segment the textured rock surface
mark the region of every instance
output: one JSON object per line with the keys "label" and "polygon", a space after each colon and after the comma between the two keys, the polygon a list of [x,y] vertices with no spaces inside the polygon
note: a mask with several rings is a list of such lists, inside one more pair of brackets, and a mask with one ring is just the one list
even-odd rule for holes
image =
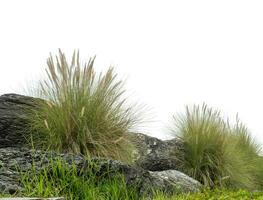
{"label": "textured rock surface", "polygon": [[5,147],[17,147],[21,146],[25,144],[25,140],[24,136],[22,132],[26,126],[26,110],[35,106],[35,99],[31,97],[24,96],[15,94],[6,94],[1,96],[0,97],[0,148]]}
{"label": "textured rock surface", "polygon": [[177,169],[178,160],[176,158],[173,154],[176,149],[182,148],[182,144],[179,140],[175,139],[163,141],[156,138],[145,135],[146,134],[135,133],[132,137],[134,142],[137,149],[135,153],[136,157],[135,160],[136,164],[144,169],[152,171],[160,171],[164,170]]}
{"label": "textured rock surface", "polygon": [[176,170],[165,170],[163,171],[158,171],[150,172],[151,175],[155,177],[163,183],[159,183],[164,185],[167,180],[171,185],[176,185],[176,186],[179,191],[188,192],[197,192],[201,186],[201,185],[199,182],[192,178],[188,176],[183,173]]}
{"label": "textured rock surface", "polygon": [[[126,179],[127,185],[136,185],[139,194],[147,194],[151,197],[152,188],[170,193],[176,192],[179,189],[185,191],[198,191],[201,186],[198,182],[183,174],[174,170],[159,172],[152,172],[121,163],[120,161],[96,158],[92,158],[92,162],[95,162],[99,167],[99,171],[98,175],[103,174],[109,170],[113,176],[117,173],[122,173]],[[11,148],[0,148],[0,161],[1,165],[0,170],[0,192],[14,193],[14,192],[23,190],[23,188],[19,181],[20,173],[30,170],[34,160],[34,165],[37,170],[40,170],[48,164],[50,157],[55,158],[60,158],[70,165],[73,163],[77,166],[77,169],[84,169],[88,166],[90,161],[85,160],[81,155],[46,153],[39,151],[28,150],[24,148],[23,149],[10,147]]]}

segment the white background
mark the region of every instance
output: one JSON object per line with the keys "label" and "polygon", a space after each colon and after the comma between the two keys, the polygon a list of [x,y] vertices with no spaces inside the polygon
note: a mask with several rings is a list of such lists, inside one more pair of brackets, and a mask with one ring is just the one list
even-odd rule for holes
{"label": "white background", "polygon": [[222,110],[224,115],[233,119],[238,111],[241,119],[249,128],[258,141],[263,144],[263,28],[263,1],[226,0],[214,1],[210,0],[204,1],[168,1],[164,0],[156,1],[137,0],[130,1],[120,0],[102,1],[32,0],[0,1],[0,94],[14,92],[20,92],[25,83],[35,79],[44,71],[49,53],[56,54],[59,47],[70,57],[73,51],[79,48],[82,61],[86,61],[91,56],[97,55],[95,67],[98,71],[106,69],[110,66],[115,66],[120,78],[127,78],[126,88],[131,93],[131,98],[152,108],[148,117],[153,118],[155,122],[147,125],[145,130],[148,134],[166,139],[172,115],[184,111],[184,106],[195,103],[199,104],[205,102],[210,106]]}

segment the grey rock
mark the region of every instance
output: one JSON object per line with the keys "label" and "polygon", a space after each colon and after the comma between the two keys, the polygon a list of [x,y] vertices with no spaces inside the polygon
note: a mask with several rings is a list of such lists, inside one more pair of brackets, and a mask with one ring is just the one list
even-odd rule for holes
{"label": "grey rock", "polygon": [[[167,182],[168,182],[172,185],[176,185],[176,187],[178,190],[178,192],[198,192],[199,190],[202,186],[199,182],[192,178],[188,176],[183,173],[176,170],[167,170],[163,171],[158,171],[150,172],[150,174],[154,177],[156,177],[158,181],[162,181],[158,184],[163,185]],[[168,186],[169,188],[169,185]]]}
{"label": "grey rock", "polygon": [[26,138],[24,134],[24,131],[27,125],[27,116],[26,114],[28,109],[33,108],[36,106],[36,99],[29,97],[21,95],[15,94],[7,94],[0,96],[0,148],[5,147],[19,147],[23,146],[26,142]]}
{"label": "grey rock", "polygon": [[144,134],[138,133],[134,133],[132,137],[132,140],[135,145],[136,149],[134,153],[135,157],[134,160],[137,166],[139,166],[143,168],[144,169],[152,171],[158,171],[174,169],[178,169],[178,165],[179,161],[176,157],[174,153],[179,149],[182,148],[182,142],[177,139],[168,140],[164,141]]}
{"label": "grey rock", "polygon": [[[52,152],[44,152],[37,150],[29,150],[25,148],[17,148],[11,147],[7,148],[0,148],[0,160],[2,164],[0,171],[0,192],[11,193],[11,194],[23,190],[23,185],[20,184],[21,173],[28,172],[32,169],[33,162],[36,170],[39,171],[48,165],[50,158],[56,159],[58,158],[66,162],[70,168],[73,162],[78,170],[84,170],[92,163],[96,163],[99,169],[97,175],[99,176],[109,171],[109,176],[113,176],[119,173],[123,174],[125,178],[127,186],[137,186],[136,188],[139,195],[144,195],[151,197],[154,190],[162,191],[167,193],[171,193],[177,192],[178,188],[182,188],[182,191],[190,192],[197,191],[201,188],[201,184],[197,184],[194,180],[181,173],[173,171],[155,172],[150,172],[146,170],[125,164],[116,160],[97,158],[93,158],[89,161],[80,155],[66,154],[60,154]],[[169,178],[165,178],[167,175]]]}

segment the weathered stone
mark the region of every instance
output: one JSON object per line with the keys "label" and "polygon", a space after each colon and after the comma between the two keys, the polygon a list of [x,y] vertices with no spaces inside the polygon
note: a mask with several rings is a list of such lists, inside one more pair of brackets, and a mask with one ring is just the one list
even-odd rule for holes
{"label": "weathered stone", "polygon": [[[143,195],[151,196],[153,190],[158,190],[170,193],[176,192],[179,188],[183,191],[191,192],[192,191],[198,191],[202,185],[197,183],[189,177],[178,172],[172,171],[162,172],[150,172],[146,170],[128,165],[116,160],[97,158],[92,158],[91,160],[87,160],[81,155],[51,153],[51,152],[46,153],[39,151],[11,147],[9,148],[0,148],[0,161],[2,164],[0,170],[0,177],[1,183],[0,192],[13,193],[23,190],[23,187],[20,182],[20,172],[30,172],[34,161],[34,168],[39,171],[48,165],[50,158],[56,159],[58,158],[66,162],[70,167],[73,162],[79,171],[85,169],[91,163],[95,163],[98,168],[98,172],[97,175],[101,175],[110,172],[109,176],[113,176],[119,173],[124,174],[127,186],[137,186],[137,191],[139,195],[145,194]],[[169,173],[169,179],[165,178]]]}
{"label": "weathered stone", "polygon": [[26,127],[27,123],[27,118],[26,111],[30,108],[36,106],[35,102],[37,101],[34,98],[16,94],[7,94],[0,96],[0,148],[5,147],[19,147],[23,146],[26,142],[25,134],[24,136],[23,133]]}
{"label": "weathered stone", "polygon": [[[176,170],[165,170],[163,171],[158,171],[150,172],[151,175],[157,178],[157,180],[161,181],[160,185],[164,185],[167,180],[171,185],[176,185],[176,187],[178,190],[178,192],[197,192],[202,187],[200,183],[194,179],[188,176],[183,173]],[[169,185],[168,186],[169,188]]]}
{"label": "weathered stone", "polygon": [[141,167],[144,169],[152,171],[158,171],[174,169],[178,169],[178,159],[174,156],[174,152],[180,148],[182,148],[182,144],[179,140],[175,139],[169,140],[164,141],[144,134],[138,133],[134,133],[132,137],[132,141],[133,141],[136,147],[135,154],[134,152],[135,157],[135,161],[136,165]]}

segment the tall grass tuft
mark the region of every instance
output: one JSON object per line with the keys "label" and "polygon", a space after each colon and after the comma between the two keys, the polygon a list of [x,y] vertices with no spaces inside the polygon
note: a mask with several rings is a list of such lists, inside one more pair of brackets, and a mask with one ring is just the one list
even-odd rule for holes
{"label": "tall grass tuft", "polygon": [[226,143],[227,131],[228,131],[223,121],[220,117],[220,113],[209,108],[205,105],[201,106],[203,107],[195,106],[194,105],[193,109],[186,107],[186,114],[182,116],[174,117],[178,131],[178,137],[183,141],[184,145],[183,152],[178,152],[177,156],[181,164],[180,169],[184,171],[185,173],[207,185],[212,186],[222,177],[224,168],[223,167],[224,159],[223,157]]}
{"label": "tall grass tuft", "polygon": [[128,161],[132,147],[128,135],[139,121],[136,112],[132,106],[127,106],[126,99],[124,96],[123,82],[118,80],[113,68],[110,68],[104,73],[97,74],[94,69],[95,56],[83,65],[80,64],[79,53],[74,53],[70,62],[68,62],[64,54],[59,49],[59,55],[54,58],[51,54],[47,61],[46,78],[39,83],[39,87],[34,92],[36,96],[46,100],[39,102],[39,108],[31,113],[30,118],[33,145],[37,147],[49,148],[61,152],[67,152],[80,153],[86,155],[108,157]]}
{"label": "tall grass tuft", "polygon": [[261,167],[259,165],[259,158],[258,154],[260,149],[258,145],[254,142],[245,126],[238,121],[233,127],[230,123],[222,118],[220,112],[213,109],[204,104],[201,106],[186,107],[186,114],[174,116],[175,128],[173,132],[178,139],[182,140],[183,144],[183,150],[177,150],[174,155],[180,160],[179,169],[181,170],[190,176],[198,180],[206,186],[210,187],[214,187],[218,186],[239,188],[254,189],[259,187],[257,173]]}
{"label": "tall grass tuft", "polygon": [[232,163],[229,165],[227,173],[231,177],[230,181],[231,185],[233,185],[237,188],[244,188],[253,190],[262,188],[262,180],[260,176],[262,177],[262,160],[259,155],[262,147],[255,142],[250,133],[244,124],[240,123],[238,119],[237,119],[236,123],[233,127],[229,127],[230,131],[230,134],[228,138],[228,143],[226,151],[226,163]]}

